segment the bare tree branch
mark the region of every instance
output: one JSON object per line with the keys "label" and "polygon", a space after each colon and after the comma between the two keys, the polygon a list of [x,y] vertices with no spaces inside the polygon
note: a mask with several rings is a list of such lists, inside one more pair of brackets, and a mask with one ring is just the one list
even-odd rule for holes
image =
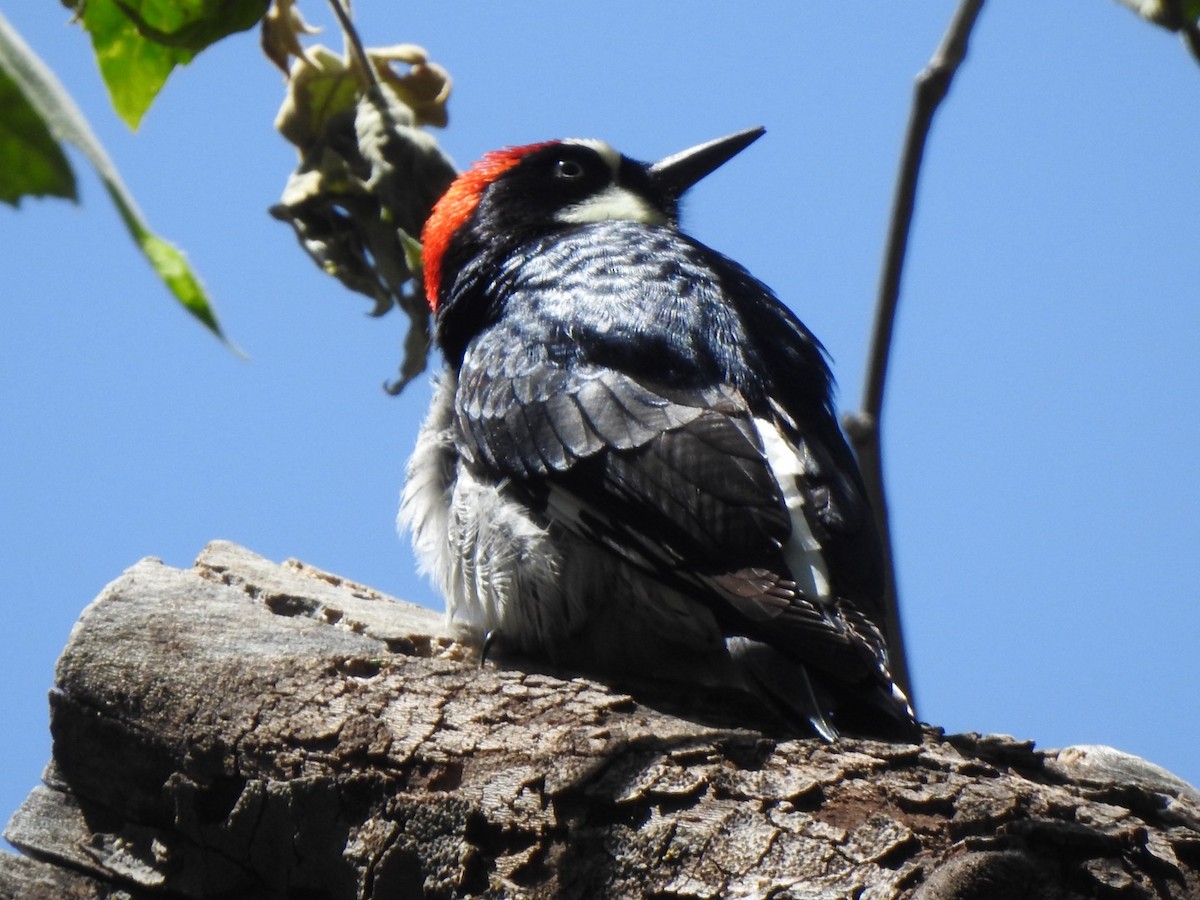
{"label": "bare tree branch", "polygon": [[855,449],[880,528],[884,547],[887,574],[886,615],[885,624],[894,677],[916,706],[905,650],[900,616],[887,504],[883,478],[880,429],[885,381],[902,274],[922,157],[932,120],[966,54],[969,35],[983,5],[983,0],[963,0],[930,62],[917,77],[914,96],[893,203],[883,269],[880,283],[861,411],[846,417],[844,425]]}

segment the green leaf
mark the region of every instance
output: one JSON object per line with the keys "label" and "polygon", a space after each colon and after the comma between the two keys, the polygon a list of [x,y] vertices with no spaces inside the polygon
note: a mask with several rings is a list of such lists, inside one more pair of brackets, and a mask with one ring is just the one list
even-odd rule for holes
{"label": "green leaf", "polygon": [[0,12],[0,65],[55,140],[72,144],[83,153],[96,170],[135,242],[178,301],[220,339],[229,344],[217,321],[203,287],[188,265],[182,253],[152,232],[123,183],[115,167],[76,105],[53,74],[22,40]]}
{"label": "green leaf", "polygon": [[121,187],[106,180],[105,185],[131,235],[156,272],[181,304],[216,335],[228,343],[212,310],[204,288],[189,266],[185,255],[175,246],[149,230],[130,196]]}
{"label": "green leaf", "polygon": [[1200,0],[1118,0],[1121,4],[1132,10],[1144,19],[1174,31],[1189,24],[1195,24],[1200,17]]}
{"label": "green leaf", "polygon": [[157,43],[197,53],[226,36],[251,28],[263,17],[269,7],[269,0],[115,0],[120,9],[131,19],[144,37]]}
{"label": "green leaf", "polygon": [[0,45],[0,115],[0,200],[16,207],[23,196],[55,196],[76,200],[75,178],[65,155],[42,118],[24,95],[15,80],[7,74],[10,66]]}
{"label": "green leaf", "polygon": [[189,51],[164,46],[147,40],[139,33],[135,24],[124,14],[113,0],[87,0],[82,21],[91,38],[98,65],[116,111],[131,129],[137,129],[144,114],[176,65],[188,62],[194,54]]}
{"label": "green leaf", "polygon": [[199,52],[223,37],[252,27],[266,12],[268,0],[87,0],[82,5],[82,21],[91,38],[98,64],[116,110],[129,127],[135,129],[174,68],[188,63]]}

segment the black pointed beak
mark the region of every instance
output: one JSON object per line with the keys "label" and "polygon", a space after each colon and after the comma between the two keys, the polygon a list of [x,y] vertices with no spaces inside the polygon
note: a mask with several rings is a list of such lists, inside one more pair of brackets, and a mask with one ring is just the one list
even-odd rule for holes
{"label": "black pointed beak", "polygon": [[671,155],[651,165],[648,170],[652,181],[672,199],[678,199],[685,191],[750,145],[765,133],[765,127],[755,127],[701,144]]}

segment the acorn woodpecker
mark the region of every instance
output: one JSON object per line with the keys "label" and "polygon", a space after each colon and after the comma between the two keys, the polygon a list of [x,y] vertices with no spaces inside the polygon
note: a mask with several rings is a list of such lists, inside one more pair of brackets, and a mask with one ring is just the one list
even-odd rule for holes
{"label": "acorn woodpecker", "polygon": [[582,672],[620,678],[664,679],[749,690],[787,718],[831,741],[841,731],[910,739],[918,732],[911,707],[891,677],[881,629],[883,572],[879,538],[856,464],[837,422],[823,347],[793,313],[743,267],[677,230],[679,198],[689,187],[760,137],[761,127],[711,141],[651,164],[640,163],[595,140],[552,141],[490,152],[454,182],[436,205],[423,231],[425,288],[445,366],[409,466],[398,523],[410,530],[419,564],[445,594],[449,618],[473,629],[493,646]]}

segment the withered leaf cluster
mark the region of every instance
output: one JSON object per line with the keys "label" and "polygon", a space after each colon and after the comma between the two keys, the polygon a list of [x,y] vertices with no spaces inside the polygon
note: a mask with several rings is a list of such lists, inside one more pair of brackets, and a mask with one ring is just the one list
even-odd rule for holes
{"label": "withered leaf cluster", "polygon": [[[275,122],[276,129],[299,150],[299,163],[271,214],[292,225],[302,246],[324,271],[375,302],[371,315],[379,316],[398,306],[410,319],[399,376],[387,388],[395,394],[424,369],[429,343],[429,312],[419,285],[419,235],[432,207],[457,174],[454,165],[423,126],[445,126],[451,81],[446,70],[431,62],[423,48],[410,44],[357,50],[349,39],[345,55],[322,46],[302,47],[300,35],[313,33],[289,0],[276,0],[263,23],[263,46],[269,57],[288,73],[288,91]],[[409,67],[403,74],[392,67],[399,62]]]}

